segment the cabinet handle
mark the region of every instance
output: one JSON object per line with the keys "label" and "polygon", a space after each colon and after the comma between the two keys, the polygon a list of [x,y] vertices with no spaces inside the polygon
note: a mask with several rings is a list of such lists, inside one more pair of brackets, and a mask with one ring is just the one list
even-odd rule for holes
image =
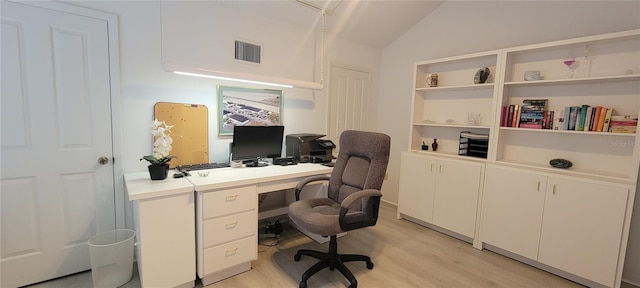
{"label": "cabinet handle", "polygon": [[552,194],[555,195],[556,193],[556,184],[553,185]]}
{"label": "cabinet handle", "polygon": [[239,248],[236,248],[232,249],[226,250],[225,255],[227,257],[235,255],[238,249]]}
{"label": "cabinet handle", "polygon": [[539,193],[540,189],[540,184],[541,184],[539,180],[537,183],[537,190]]}
{"label": "cabinet handle", "polygon": [[442,173],[442,165],[439,165],[439,173]]}
{"label": "cabinet handle", "polygon": [[238,195],[236,194],[234,195],[230,195],[226,196],[226,200],[227,202],[231,201],[235,201],[238,197]]}
{"label": "cabinet handle", "polygon": [[434,163],[430,164],[430,172],[433,172],[433,168],[434,164],[432,164]]}
{"label": "cabinet handle", "polygon": [[238,223],[238,221],[236,221],[232,223],[227,223],[225,226],[226,229],[232,229],[236,227]]}

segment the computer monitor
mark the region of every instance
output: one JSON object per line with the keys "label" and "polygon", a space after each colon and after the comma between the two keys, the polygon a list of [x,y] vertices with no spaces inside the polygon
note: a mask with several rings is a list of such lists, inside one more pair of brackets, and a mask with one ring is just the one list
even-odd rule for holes
{"label": "computer monitor", "polygon": [[234,126],[233,141],[231,144],[231,160],[236,161],[243,161],[249,167],[253,167],[266,166],[258,162],[260,158],[272,158],[281,156],[282,152],[284,133],[284,126]]}

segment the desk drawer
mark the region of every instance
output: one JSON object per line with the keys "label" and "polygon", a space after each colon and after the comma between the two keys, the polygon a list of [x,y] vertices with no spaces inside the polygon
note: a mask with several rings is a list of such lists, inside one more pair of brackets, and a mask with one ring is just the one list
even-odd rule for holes
{"label": "desk drawer", "polygon": [[202,214],[204,220],[211,218],[249,210],[254,210],[257,206],[257,197],[256,186],[247,186],[236,188],[214,191],[203,193],[203,201],[202,205],[203,209]]}
{"label": "desk drawer", "polygon": [[254,261],[257,257],[257,238],[256,235],[214,247],[204,250],[204,273],[205,275],[249,261]]}
{"label": "desk drawer", "polygon": [[212,219],[204,222],[203,227],[203,249],[209,247],[233,240],[253,235],[257,233],[257,219],[255,210]]}

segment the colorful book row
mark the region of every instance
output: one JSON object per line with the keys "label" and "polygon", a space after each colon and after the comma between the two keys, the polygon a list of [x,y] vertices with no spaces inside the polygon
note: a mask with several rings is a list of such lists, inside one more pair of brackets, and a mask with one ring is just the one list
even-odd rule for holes
{"label": "colorful book row", "polygon": [[535,100],[524,100],[522,104],[514,104],[503,107],[501,122],[501,127],[514,127],[536,129],[549,129],[575,131],[608,132],[617,133],[636,133],[638,116],[623,116],[613,115],[613,108],[598,106],[580,105],[582,106],[568,106],[558,113],[551,111],[546,111],[545,108],[547,103],[547,99],[537,99]]}

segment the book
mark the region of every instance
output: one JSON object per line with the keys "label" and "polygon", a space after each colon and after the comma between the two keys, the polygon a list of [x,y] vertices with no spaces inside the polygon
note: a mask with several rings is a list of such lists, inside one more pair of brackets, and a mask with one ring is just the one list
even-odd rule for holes
{"label": "book", "polygon": [[554,119],[555,121],[554,116],[555,112],[553,111],[545,111],[545,117],[543,121],[543,129],[554,129],[554,124],[555,126]]}
{"label": "book", "polygon": [[520,111],[520,119],[519,123],[520,123],[519,127],[524,127],[521,125],[526,124],[535,124],[538,125],[539,123],[541,128],[544,117],[544,111],[528,111],[523,107]]}
{"label": "book", "polygon": [[591,121],[592,115],[593,107],[589,106],[587,109],[587,111],[585,117],[585,121],[583,129],[583,131],[591,131],[590,128]]}
{"label": "book", "polygon": [[519,117],[519,106],[518,104],[514,104],[513,107],[513,115],[511,121],[511,125],[508,127],[518,127],[517,124]]}
{"label": "book", "polygon": [[577,125],[577,131],[585,131],[584,127],[585,125],[587,115],[587,111],[589,107],[589,105],[582,105],[580,109],[580,112]]}
{"label": "book", "polygon": [[507,123],[509,112],[509,106],[504,106],[503,105],[502,110],[501,127],[507,127]]}
{"label": "book", "polygon": [[607,132],[609,131],[610,121],[613,112],[613,108],[608,108],[607,111],[604,121],[603,128],[602,127],[602,132]]}
{"label": "book", "polygon": [[514,114],[514,120],[516,121],[514,127],[518,127],[520,123],[521,108],[518,105],[516,111]]}
{"label": "book", "polygon": [[535,123],[520,123],[520,128],[529,128],[538,129],[542,129],[543,126],[541,122],[537,124]]}
{"label": "book", "polygon": [[599,119],[597,123],[598,123],[595,131],[598,132],[602,132],[603,127],[607,112],[608,109],[604,107],[603,106],[599,115]]}
{"label": "book", "polygon": [[569,121],[567,130],[576,130],[576,123],[578,112],[579,107],[577,106],[570,106],[569,109]]}
{"label": "book", "polygon": [[564,123],[565,120],[564,115],[564,110],[561,110],[556,113],[555,111],[553,117],[553,130],[562,130]]}
{"label": "book", "polygon": [[542,123],[544,118],[545,108],[548,99],[525,99],[520,109],[519,123],[518,127],[525,128],[535,128],[542,129]]}
{"label": "book", "polygon": [[593,114],[591,121],[590,130],[588,131],[596,131],[602,108],[601,106],[597,106],[595,109],[595,111]]}
{"label": "book", "polygon": [[567,105],[564,109],[564,120],[562,123],[562,129],[560,130],[569,130],[569,123],[570,111],[570,107],[568,106]]}
{"label": "book", "polygon": [[609,123],[609,132],[614,133],[637,133],[638,118],[637,116],[625,115],[617,115],[615,116],[611,116]]}
{"label": "book", "polygon": [[505,126],[506,127],[512,127],[513,116],[515,108],[515,105],[511,104],[513,105],[509,105],[508,111],[507,122]]}

